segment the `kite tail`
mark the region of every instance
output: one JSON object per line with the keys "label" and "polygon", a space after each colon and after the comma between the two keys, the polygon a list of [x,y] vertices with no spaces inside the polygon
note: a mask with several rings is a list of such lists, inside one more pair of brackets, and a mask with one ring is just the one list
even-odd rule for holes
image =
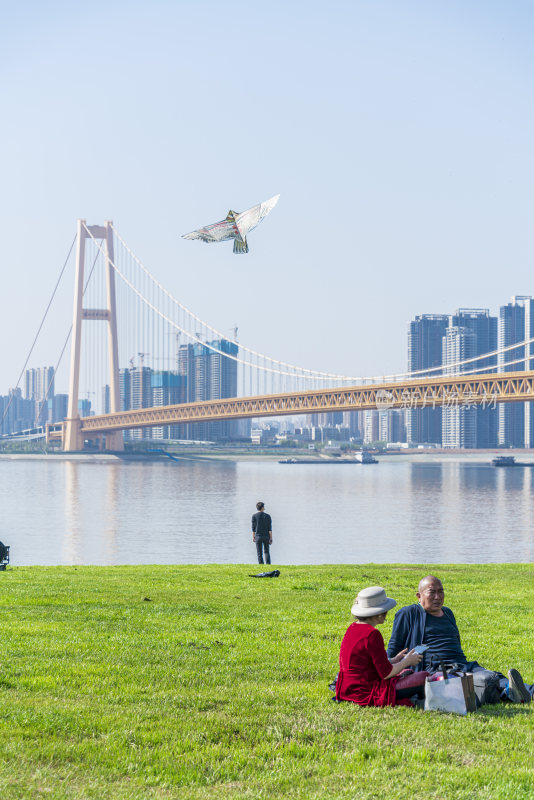
{"label": "kite tail", "polygon": [[243,254],[249,252],[248,244],[245,236],[242,240],[236,238],[234,239],[233,252],[236,254]]}

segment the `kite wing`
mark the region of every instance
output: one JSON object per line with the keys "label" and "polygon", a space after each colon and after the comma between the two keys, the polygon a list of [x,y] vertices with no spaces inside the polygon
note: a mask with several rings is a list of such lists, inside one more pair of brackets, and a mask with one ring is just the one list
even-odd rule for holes
{"label": "kite wing", "polygon": [[280,195],[276,195],[268,200],[261,203],[241,213],[236,215],[236,223],[243,238],[260,223],[263,218],[267,216],[277,203]]}
{"label": "kite wing", "polygon": [[185,235],[181,238],[188,239],[199,239],[207,243],[224,241],[235,237],[239,232],[234,222],[233,218],[229,219],[231,213],[230,211],[228,217],[224,220],[201,228]]}

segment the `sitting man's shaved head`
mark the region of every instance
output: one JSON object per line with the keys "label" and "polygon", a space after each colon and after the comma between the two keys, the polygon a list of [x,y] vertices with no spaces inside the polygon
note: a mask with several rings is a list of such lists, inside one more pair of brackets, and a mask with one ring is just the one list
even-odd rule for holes
{"label": "sitting man's shaved head", "polygon": [[422,592],[430,583],[434,583],[439,584],[443,589],[442,583],[439,579],[434,576],[430,575],[420,580],[418,587],[418,593]]}
{"label": "sitting man's shaved head", "polygon": [[440,580],[434,576],[430,575],[425,577],[420,581],[416,595],[420,604],[426,612],[434,616],[443,616],[442,608],[444,600],[444,593],[443,586]]}

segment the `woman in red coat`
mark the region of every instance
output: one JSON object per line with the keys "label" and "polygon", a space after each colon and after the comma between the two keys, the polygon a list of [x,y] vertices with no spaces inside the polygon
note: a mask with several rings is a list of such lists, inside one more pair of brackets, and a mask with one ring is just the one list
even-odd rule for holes
{"label": "woman in red coat", "polygon": [[387,597],[384,588],[375,586],[364,589],[358,595],[350,611],[356,619],[348,628],[342,642],[340,652],[340,669],[336,684],[336,699],[351,701],[364,706],[413,705],[409,698],[416,694],[423,697],[425,680],[428,674],[424,671],[402,675],[402,671],[419,663],[423,656],[413,650],[409,652],[405,649],[390,660],[387,656],[383,638],[376,626],[384,622],[388,611],[396,605],[396,600]]}

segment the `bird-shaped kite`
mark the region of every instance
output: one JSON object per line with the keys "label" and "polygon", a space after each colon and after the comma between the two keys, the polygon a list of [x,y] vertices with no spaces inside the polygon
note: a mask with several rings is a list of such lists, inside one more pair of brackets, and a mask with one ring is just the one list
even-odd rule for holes
{"label": "bird-shaped kite", "polygon": [[250,252],[246,237],[274,207],[278,201],[280,195],[276,195],[270,199],[251,208],[241,213],[230,210],[224,220],[201,228],[185,235],[181,238],[190,239],[199,239],[208,243],[234,239],[233,252],[239,254]]}

